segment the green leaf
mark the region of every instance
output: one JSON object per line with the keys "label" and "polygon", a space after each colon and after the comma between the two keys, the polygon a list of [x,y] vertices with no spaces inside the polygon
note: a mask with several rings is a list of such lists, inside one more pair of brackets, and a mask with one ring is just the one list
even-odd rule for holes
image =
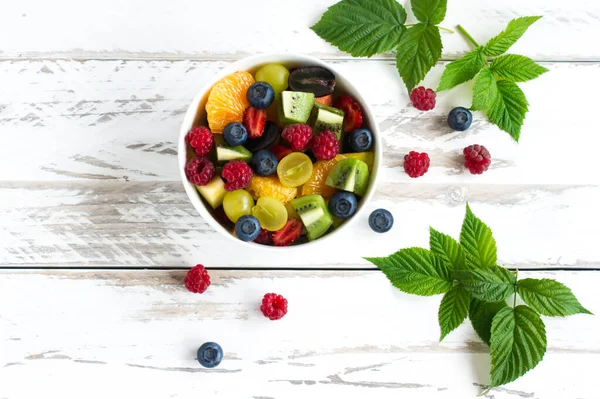
{"label": "green leaf", "polygon": [[494,59],[490,67],[491,70],[498,79],[513,82],[524,82],[535,79],[544,73],[548,72],[548,69],[539,65],[530,58],[520,55],[509,54]]}
{"label": "green leaf", "polygon": [[515,19],[509,22],[507,28],[498,35],[490,40],[484,47],[484,55],[492,57],[498,56],[506,52],[526,31],[532,24],[541,18],[541,16],[531,16],[529,17],[523,17]]}
{"label": "green leaf", "polygon": [[497,86],[498,94],[491,106],[488,108],[487,113],[489,120],[503,130],[510,134],[517,143],[520,137],[521,129],[525,116],[528,111],[528,102],[523,92],[515,83],[504,81],[498,81]]}
{"label": "green leaf", "polygon": [[471,109],[474,110],[488,110],[498,96],[498,92],[497,83],[492,72],[489,68],[486,67],[481,70],[477,76],[473,89],[473,99]]}
{"label": "green leaf", "polygon": [[465,268],[465,257],[462,249],[459,243],[451,237],[436,230],[430,227],[430,247],[431,251],[435,256],[440,258],[449,269],[454,270],[460,270]]}
{"label": "green leaf", "polygon": [[496,302],[504,300],[515,293],[516,286],[516,278],[514,274],[507,269],[497,266],[493,266],[486,269],[478,269],[459,271],[456,272],[456,277],[467,291],[475,298],[487,302]]}
{"label": "green leaf", "polygon": [[443,73],[437,91],[447,90],[474,78],[477,74],[487,63],[482,51],[482,47],[478,47],[461,58],[448,64]]}
{"label": "green leaf", "polygon": [[541,314],[547,316],[567,316],[581,313],[586,314],[593,314],[583,307],[568,287],[561,283],[550,279],[535,279],[529,278],[520,280],[517,282],[517,291],[520,296],[532,309]]}
{"label": "green leaf", "polygon": [[328,9],[321,18],[311,29],[324,40],[355,57],[368,57],[394,49],[405,30],[406,12],[402,6],[395,0],[343,0]]}
{"label": "green leaf", "polygon": [[434,256],[430,251],[422,248],[407,248],[399,251],[387,257],[379,258],[364,258],[381,269],[391,282],[395,286],[404,292],[424,296],[430,296],[447,292],[452,286],[453,279],[451,274],[451,270],[439,259]]}
{"label": "green leaf", "polygon": [[493,237],[491,229],[483,222],[473,214],[467,203],[466,214],[462,227],[460,237],[460,243],[465,253],[466,259],[466,263],[469,268],[486,268],[496,266],[497,262],[497,256],[496,243]]}
{"label": "green leaf", "polygon": [[493,319],[491,333],[491,342],[490,349],[492,360],[491,378],[492,386],[499,386],[513,381],[535,367],[542,359],[546,351],[547,342],[544,323],[536,312],[524,305],[520,305],[515,308],[507,307],[500,310]]}
{"label": "green leaf", "polygon": [[468,316],[474,329],[480,338],[489,346],[490,341],[492,321],[495,315],[502,309],[508,306],[506,301],[492,302],[485,302],[472,298],[470,303]]}
{"label": "green leaf", "polygon": [[447,0],[411,0],[411,4],[414,15],[421,23],[432,25],[436,25],[442,22],[446,14],[447,4]]}
{"label": "green leaf", "polygon": [[441,302],[438,314],[438,318],[441,331],[440,342],[452,331],[462,324],[462,323],[466,318],[468,313],[470,301],[469,293],[463,289],[463,287],[459,285],[455,285],[445,294]]}
{"label": "green leaf", "polygon": [[396,64],[398,71],[404,82],[410,93],[423,79],[427,73],[436,63],[440,59],[442,52],[442,43],[438,26],[426,25],[419,23],[408,29],[402,36],[396,50],[397,54]]}

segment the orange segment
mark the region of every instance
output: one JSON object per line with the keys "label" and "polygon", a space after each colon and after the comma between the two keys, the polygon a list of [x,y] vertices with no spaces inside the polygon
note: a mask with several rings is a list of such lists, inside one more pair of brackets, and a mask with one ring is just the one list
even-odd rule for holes
{"label": "orange segment", "polygon": [[334,160],[322,161],[317,161],[313,166],[313,171],[310,178],[302,187],[302,196],[316,194],[320,194],[326,199],[330,198],[334,193],[335,189],[325,184],[329,172],[338,161],[339,160],[333,159]]}
{"label": "orange segment", "polygon": [[248,89],[255,81],[251,74],[247,72],[236,72],[224,78],[215,84],[211,90],[206,105],[207,118],[210,130],[214,133],[222,133],[227,124],[233,122],[242,122],[243,114],[249,104],[246,97],[246,93]]}
{"label": "orange segment", "polygon": [[339,154],[334,158],[336,161],[340,161],[343,159],[348,158],[352,158],[360,160],[366,163],[370,172],[371,172],[373,167],[374,161],[374,153],[372,152],[361,152],[359,153],[351,153]]}
{"label": "orange segment", "polygon": [[298,191],[296,188],[289,188],[282,185],[276,175],[264,177],[254,175],[246,190],[256,199],[266,196],[272,197],[285,204],[295,198],[296,198]]}

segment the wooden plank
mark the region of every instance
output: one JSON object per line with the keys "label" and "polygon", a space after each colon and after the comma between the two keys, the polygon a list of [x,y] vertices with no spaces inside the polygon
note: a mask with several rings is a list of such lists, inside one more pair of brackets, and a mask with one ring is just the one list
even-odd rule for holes
{"label": "wooden plank", "polygon": [[[474,398],[489,381],[489,354],[467,322],[440,343],[436,312],[440,298],[425,298],[401,294],[378,272],[267,272],[211,271],[212,285],[204,295],[189,294],[182,285],[185,271],[0,271],[0,289],[3,305],[0,320],[0,397],[9,399],[30,398],[42,392],[59,392],[62,398],[135,396],[152,398],[183,397],[238,397],[261,398],[337,397],[420,398]],[[549,349],[541,365],[516,382],[494,390],[486,397],[498,399],[527,398],[597,398],[596,370],[600,361],[599,318],[581,315],[567,318],[545,318]],[[526,273],[522,277],[555,278],[571,287],[582,303],[595,313],[600,313],[599,272]],[[289,299],[289,313],[282,321],[270,322],[259,313],[259,304],[264,292],[279,292]],[[195,349],[208,339],[221,343],[226,354],[223,363],[215,370],[202,369],[195,360]]]}
{"label": "wooden plank", "polygon": [[[93,5],[73,0],[57,0],[52,2],[6,2],[0,20],[0,56],[4,58],[56,57],[83,58],[171,57],[176,58],[235,58],[266,51],[292,51],[328,57],[348,57],[328,45],[309,29],[326,9],[338,0],[301,0],[249,2],[244,0],[233,0],[217,2],[174,0],[167,3],[158,1],[132,2],[108,0]],[[481,44],[501,31],[512,18],[528,15],[541,15],[545,16],[512,50],[538,59],[551,60],[600,60],[600,51],[594,40],[600,36],[600,7],[597,1],[585,0],[529,0],[525,2],[518,0],[462,0],[458,2],[450,2],[446,19],[442,25],[451,28],[462,23]],[[469,50],[469,46],[459,34],[443,33],[444,57],[452,58]],[[416,22],[409,10],[409,22]],[[409,8],[408,1],[400,1]]]}
{"label": "wooden plank", "polygon": [[[105,180],[179,181],[176,147],[181,120],[191,99],[207,80],[228,63],[221,61],[81,61],[0,61],[0,126],[5,142],[0,148],[0,181],[97,179]],[[599,63],[545,63],[552,71],[538,80],[522,85],[531,104],[520,144],[516,145],[511,138],[476,113],[473,128],[463,133],[452,133],[445,122],[450,109],[458,105],[470,105],[470,89],[467,85],[438,95],[438,105],[434,111],[424,113],[414,110],[392,62],[387,61],[335,61],[335,65],[347,78],[356,83],[368,102],[374,106],[374,117],[381,129],[385,147],[384,179],[389,182],[414,184],[468,182],[496,184],[600,184],[600,177],[596,171],[596,148],[580,144],[589,141],[590,129],[596,122],[595,101],[566,101],[574,87],[585,87],[587,93],[600,92]],[[475,143],[486,145],[495,160],[489,172],[477,178],[465,173],[460,161],[463,147]],[[402,169],[403,155],[410,150],[428,151],[432,160],[432,167],[426,176],[417,180],[409,179]],[[425,85],[436,86],[443,68],[440,64],[427,78]],[[577,173],[567,165],[577,165]]]}

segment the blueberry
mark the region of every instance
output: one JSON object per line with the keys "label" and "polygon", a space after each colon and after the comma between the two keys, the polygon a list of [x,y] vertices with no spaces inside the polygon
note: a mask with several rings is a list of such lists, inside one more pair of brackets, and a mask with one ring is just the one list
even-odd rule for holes
{"label": "blueberry", "polygon": [[387,232],[392,228],[394,221],[392,214],[388,211],[384,209],[377,209],[371,213],[369,217],[369,224],[372,230],[378,233],[383,233]]}
{"label": "blueberry", "polygon": [[258,109],[265,109],[273,103],[275,95],[274,91],[271,85],[265,82],[256,82],[250,86],[247,92],[247,99],[252,107]]}
{"label": "blueberry", "polygon": [[235,225],[235,232],[238,238],[243,241],[253,241],[257,238],[260,233],[260,224],[257,218],[252,216],[246,215],[239,218]]}
{"label": "blueberry", "polygon": [[234,122],[227,124],[223,131],[223,137],[226,143],[231,146],[237,146],[242,144],[246,142],[248,135],[247,131],[243,124],[237,122]]}
{"label": "blueberry", "polygon": [[354,194],[347,192],[341,191],[337,191],[331,198],[328,206],[331,213],[335,216],[339,218],[344,219],[348,218],[354,214],[357,208],[357,200]]}
{"label": "blueberry", "polygon": [[253,155],[250,164],[256,174],[260,176],[267,176],[273,174],[277,169],[278,163],[278,159],[272,151],[268,149],[264,149],[257,152]]}
{"label": "blueberry", "polygon": [[373,142],[373,138],[372,134],[369,130],[365,129],[357,129],[352,131],[350,135],[349,142],[351,148],[356,152],[361,152],[368,151],[372,146]]}
{"label": "blueberry", "polygon": [[447,121],[450,128],[456,131],[464,131],[468,129],[471,125],[472,121],[472,116],[471,112],[467,109],[463,107],[456,107],[449,113]]}
{"label": "blueberry", "polygon": [[209,368],[213,368],[217,366],[221,363],[223,356],[223,351],[220,345],[216,343],[212,342],[206,342],[198,349],[197,356],[199,363],[204,367]]}

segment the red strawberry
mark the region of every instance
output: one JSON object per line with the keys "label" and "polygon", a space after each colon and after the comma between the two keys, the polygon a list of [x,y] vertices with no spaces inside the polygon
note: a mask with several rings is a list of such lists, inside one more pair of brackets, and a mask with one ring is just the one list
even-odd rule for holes
{"label": "red strawberry", "polygon": [[287,246],[291,244],[299,238],[302,232],[303,228],[302,221],[301,223],[299,219],[291,218],[282,229],[277,231],[272,234],[272,241],[275,246]]}
{"label": "red strawberry", "polygon": [[349,133],[356,129],[361,128],[363,123],[363,117],[360,105],[350,96],[345,95],[338,98],[335,103],[335,107],[344,111],[345,115],[343,125],[343,130],[347,133]]}
{"label": "red strawberry", "polygon": [[288,147],[281,145],[276,145],[271,148],[271,150],[276,156],[279,161],[280,161],[286,156],[293,152],[293,150]]}
{"label": "red strawberry", "polygon": [[328,94],[330,95],[315,98],[315,102],[327,106],[332,106],[333,104],[333,94]]}
{"label": "red strawberry", "polygon": [[249,138],[256,138],[261,137],[264,131],[267,118],[267,113],[265,109],[260,110],[250,107],[244,112],[243,119],[243,124],[246,128],[248,133]]}

